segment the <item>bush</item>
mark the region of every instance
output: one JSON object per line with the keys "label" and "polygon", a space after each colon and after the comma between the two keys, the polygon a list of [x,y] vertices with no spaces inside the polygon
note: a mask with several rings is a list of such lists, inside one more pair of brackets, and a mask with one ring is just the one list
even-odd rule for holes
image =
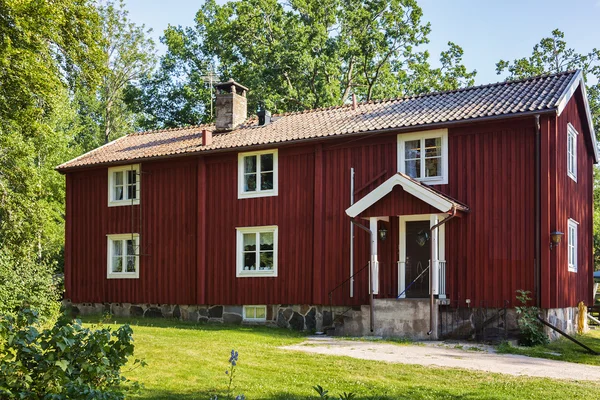
{"label": "bush", "polygon": [[9,254],[4,250],[0,250],[0,315],[11,313],[25,302],[31,307],[39,311],[40,315],[47,319],[51,319],[57,316],[60,306],[59,301],[59,285],[53,278],[53,268],[45,265],[36,263],[30,260],[17,259]]}
{"label": "bush", "polygon": [[[57,320],[53,327],[39,331],[38,313],[25,307],[13,315],[6,315],[0,319],[0,399],[124,399],[125,387],[128,382],[121,374],[121,369],[133,353],[134,348],[131,328],[127,325],[122,326],[115,331],[108,329],[91,330],[83,327],[78,320],[72,321],[65,314]],[[144,365],[142,361],[136,360],[134,365]],[[129,386],[135,388],[135,384]]]}
{"label": "bush", "polygon": [[549,341],[547,336],[543,331],[543,326],[537,318],[539,311],[538,307],[532,306],[528,306],[528,304],[532,299],[529,297],[530,291],[518,290],[516,298],[522,305],[515,307],[518,318],[518,322],[520,333],[519,344],[526,346],[546,345]]}

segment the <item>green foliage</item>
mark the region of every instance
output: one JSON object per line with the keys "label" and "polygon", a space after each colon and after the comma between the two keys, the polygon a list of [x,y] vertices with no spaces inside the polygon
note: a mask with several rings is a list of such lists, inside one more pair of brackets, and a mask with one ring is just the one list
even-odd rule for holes
{"label": "green foliage", "polygon": [[543,331],[543,326],[537,318],[539,311],[538,307],[527,305],[532,300],[529,296],[531,291],[517,290],[517,294],[516,298],[522,305],[515,307],[518,318],[520,333],[519,343],[526,346],[546,345],[549,341],[547,336]]}
{"label": "green foliage", "polygon": [[[8,399],[124,399],[124,384],[129,383],[121,374],[121,369],[132,355],[134,348],[131,328],[127,324],[114,331],[103,329],[93,330],[82,327],[79,321],[73,321],[63,315],[52,328],[40,330],[37,312],[24,308],[15,316],[4,316],[0,321],[0,397]],[[134,365],[144,366],[145,362],[136,360]]]}
{"label": "green foliage", "polygon": [[58,314],[59,304],[59,290],[62,286],[62,282],[57,282],[52,273],[53,269],[44,264],[35,262],[30,260],[16,259],[8,254],[4,250],[0,250],[0,315],[11,313],[24,303],[24,302],[37,310],[45,317],[49,319]]}
{"label": "green foliage", "polygon": [[[329,395],[329,391],[324,389],[324,388],[319,385],[315,385],[317,386],[313,386],[313,388],[319,395],[321,399],[331,399],[333,398]],[[339,395],[334,399],[345,400],[351,400],[356,398],[355,394],[351,392],[343,392],[343,393]]]}
{"label": "green foliage", "polygon": [[441,54],[441,68],[432,68],[429,63],[429,53],[419,48],[427,43],[430,26],[422,21],[422,11],[415,0],[347,0],[293,0],[285,3],[274,0],[252,0],[230,1],[222,5],[213,0],[208,0],[199,10],[193,27],[169,26],[162,40],[168,49],[156,74],[143,82],[143,90],[130,92],[130,103],[145,115],[140,123],[147,128],[164,127],[210,121],[211,92],[205,78],[214,66],[219,79],[234,78],[249,88],[249,110],[255,110],[260,103],[273,112],[282,112],[344,104],[354,92],[362,101],[472,85],[475,71],[469,73],[462,63],[463,50],[451,41],[448,50]]}

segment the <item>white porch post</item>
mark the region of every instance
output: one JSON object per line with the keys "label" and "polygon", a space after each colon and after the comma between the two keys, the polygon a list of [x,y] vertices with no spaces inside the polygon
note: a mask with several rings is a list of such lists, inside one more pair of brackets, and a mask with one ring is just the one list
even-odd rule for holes
{"label": "white porch post", "polygon": [[[430,275],[432,282],[432,290],[434,295],[439,295],[439,255],[438,236],[438,232],[439,228],[435,228],[431,233],[431,243],[432,251],[430,263]],[[432,227],[438,223],[438,217],[436,214],[432,214],[430,218],[430,227]]]}
{"label": "white porch post", "polygon": [[378,238],[377,221],[378,221],[376,217],[370,217],[370,229],[372,233],[371,238],[371,265],[373,281],[370,283],[373,294],[378,294],[379,290],[379,269],[377,253],[377,244]]}

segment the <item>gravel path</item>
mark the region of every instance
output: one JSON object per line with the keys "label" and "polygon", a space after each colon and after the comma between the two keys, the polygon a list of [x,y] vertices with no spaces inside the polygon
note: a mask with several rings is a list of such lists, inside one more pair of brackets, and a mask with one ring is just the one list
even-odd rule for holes
{"label": "gravel path", "polygon": [[600,381],[600,367],[517,355],[494,354],[491,347],[480,347],[479,351],[467,350],[454,348],[441,342],[429,343],[422,345],[400,345],[371,341],[345,340],[323,337],[315,337],[297,345],[283,347],[283,349],[328,355],[347,356],[360,359],[409,364],[455,368],[459,368],[520,376],[543,377],[557,379]]}

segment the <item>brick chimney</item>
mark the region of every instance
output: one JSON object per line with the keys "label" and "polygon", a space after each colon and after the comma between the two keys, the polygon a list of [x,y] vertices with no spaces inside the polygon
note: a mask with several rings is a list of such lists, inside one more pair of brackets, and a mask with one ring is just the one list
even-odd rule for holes
{"label": "brick chimney", "polygon": [[216,115],[215,126],[217,131],[227,131],[235,129],[247,120],[247,96],[248,89],[231,79],[229,81],[221,83],[215,84],[216,94]]}

